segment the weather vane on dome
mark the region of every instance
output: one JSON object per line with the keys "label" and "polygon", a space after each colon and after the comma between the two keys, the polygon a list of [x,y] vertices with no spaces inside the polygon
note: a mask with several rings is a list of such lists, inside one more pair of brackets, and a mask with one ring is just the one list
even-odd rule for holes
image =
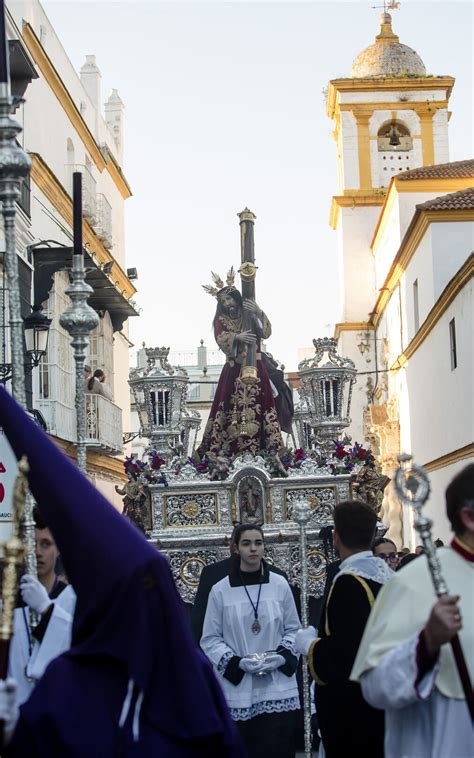
{"label": "weather vane on dome", "polygon": [[373,9],[383,8],[385,13],[386,13],[390,10],[395,10],[400,8],[400,2],[395,0],[384,0],[384,1],[383,5],[376,6],[372,6]]}

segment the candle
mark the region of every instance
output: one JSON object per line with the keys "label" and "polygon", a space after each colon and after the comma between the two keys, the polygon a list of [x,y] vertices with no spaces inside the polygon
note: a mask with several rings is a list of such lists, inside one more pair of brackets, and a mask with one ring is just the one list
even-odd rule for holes
{"label": "candle", "polygon": [[83,255],[82,216],[82,172],[73,172],[73,229],[74,255]]}
{"label": "candle", "polygon": [[9,76],[9,61],[8,42],[6,36],[5,11],[5,5],[4,0],[0,0],[0,84],[8,84],[10,79]]}

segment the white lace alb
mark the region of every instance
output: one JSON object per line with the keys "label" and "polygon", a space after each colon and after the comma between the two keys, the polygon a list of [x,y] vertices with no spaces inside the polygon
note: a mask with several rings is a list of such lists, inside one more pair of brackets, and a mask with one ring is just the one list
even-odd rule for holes
{"label": "white lace alb", "polygon": [[265,713],[286,712],[300,709],[299,697],[286,698],[288,699],[272,701],[263,701],[246,708],[230,708],[231,717],[235,721],[245,721],[253,718],[258,715]]}

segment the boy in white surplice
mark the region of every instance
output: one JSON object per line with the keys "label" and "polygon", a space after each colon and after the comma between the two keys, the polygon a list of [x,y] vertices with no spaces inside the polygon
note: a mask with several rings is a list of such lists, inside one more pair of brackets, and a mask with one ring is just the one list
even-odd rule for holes
{"label": "boy in white surplice", "polygon": [[210,593],[201,640],[201,647],[213,664],[249,757],[270,755],[274,758],[294,758],[294,715],[300,707],[296,677],[297,654],[293,647],[294,637],[301,625],[290,588],[285,578],[270,571],[263,558],[264,540],[262,529],[254,525],[242,525],[234,532],[237,554],[230,567],[229,575],[214,585]]}

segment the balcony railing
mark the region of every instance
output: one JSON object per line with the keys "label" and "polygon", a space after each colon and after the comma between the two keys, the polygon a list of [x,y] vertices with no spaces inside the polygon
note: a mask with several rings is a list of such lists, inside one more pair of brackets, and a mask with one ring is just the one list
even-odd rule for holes
{"label": "balcony railing", "polygon": [[74,165],[74,171],[82,173],[82,186],[83,214],[87,218],[91,224],[95,224],[97,219],[97,205],[96,182],[88,166],[84,165]]}
{"label": "balcony railing", "polygon": [[112,208],[105,195],[99,193],[97,196],[96,221],[94,225],[94,230],[96,234],[102,241],[107,250],[111,248],[113,243],[112,234]]}
{"label": "balcony railing", "polygon": [[48,433],[70,442],[75,442],[76,438],[76,416],[75,409],[69,406],[65,405],[60,401],[56,400],[40,399],[35,400],[35,406],[42,414],[46,423]]}
{"label": "balcony railing", "polygon": [[85,393],[86,419],[86,445],[90,447],[102,448],[106,452],[116,454],[121,454],[123,449],[122,434],[122,409],[109,400],[101,395]]}

